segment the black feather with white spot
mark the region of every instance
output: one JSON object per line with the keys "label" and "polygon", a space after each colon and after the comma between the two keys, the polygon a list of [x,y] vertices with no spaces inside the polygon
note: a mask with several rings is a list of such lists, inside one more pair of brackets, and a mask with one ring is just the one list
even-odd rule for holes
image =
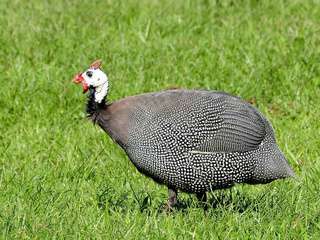
{"label": "black feather with white spot", "polygon": [[275,140],[273,130],[270,124],[254,107],[238,98],[224,93],[204,91],[188,91],[175,90],[157,93],[145,94],[137,107],[131,111],[128,142],[125,149],[131,160],[138,169],[158,182],[165,184],[171,188],[178,189],[188,192],[200,193],[216,189],[229,187],[237,183],[266,183],[276,179],[293,176],[293,172],[278,147]]}

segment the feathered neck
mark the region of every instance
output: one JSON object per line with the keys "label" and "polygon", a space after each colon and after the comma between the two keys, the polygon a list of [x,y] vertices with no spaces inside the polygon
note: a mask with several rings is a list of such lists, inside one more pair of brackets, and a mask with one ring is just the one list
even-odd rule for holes
{"label": "feathered neck", "polygon": [[92,119],[95,122],[100,110],[105,109],[107,105],[106,102],[106,97],[104,97],[100,103],[96,102],[96,96],[95,98],[96,90],[96,89],[90,86],[89,91],[88,99],[87,103],[86,108],[87,117]]}

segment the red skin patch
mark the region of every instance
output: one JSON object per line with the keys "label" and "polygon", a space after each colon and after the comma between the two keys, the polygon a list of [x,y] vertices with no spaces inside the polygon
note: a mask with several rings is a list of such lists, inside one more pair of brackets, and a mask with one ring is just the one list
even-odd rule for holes
{"label": "red skin patch", "polygon": [[87,92],[89,88],[89,87],[84,80],[83,76],[82,78],[82,73],[78,73],[80,74],[76,74],[73,79],[73,82],[77,84],[80,84],[81,82],[83,89],[83,93]]}

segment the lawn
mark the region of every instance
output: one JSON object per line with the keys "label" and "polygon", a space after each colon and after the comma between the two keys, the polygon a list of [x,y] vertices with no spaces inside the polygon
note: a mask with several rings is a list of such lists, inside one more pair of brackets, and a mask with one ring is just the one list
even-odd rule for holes
{"label": "lawn", "polygon": [[[292,239],[320,239],[320,161],[319,157],[320,103],[320,1],[245,1],[140,0],[128,1],[50,1],[1,0],[0,5],[0,171],[0,239]],[[111,86],[109,96],[110,101],[132,95],[175,87],[194,89],[222,90],[251,101],[273,124],[278,142],[298,177],[265,185],[238,185],[233,188],[209,193],[210,208],[205,212],[194,196],[183,193],[179,194],[179,207],[170,214],[163,213],[162,207],[167,197],[167,187],[158,185],[137,171],[121,149],[98,127],[91,124],[85,117],[84,110],[86,99],[79,87],[70,82],[74,74],[85,69],[96,57],[104,60],[103,68],[108,74]]]}

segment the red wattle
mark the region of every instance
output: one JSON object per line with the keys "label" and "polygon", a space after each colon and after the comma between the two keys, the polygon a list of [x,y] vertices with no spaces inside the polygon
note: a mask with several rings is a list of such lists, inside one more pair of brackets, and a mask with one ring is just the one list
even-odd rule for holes
{"label": "red wattle", "polygon": [[89,87],[85,81],[80,82],[82,83],[83,91],[83,93],[86,93],[88,91]]}
{"label": "red wattle", "polygon": [[83,89],[83,93],[87,92],[89,88],[88,84],[85,82],[83,76],[82,78],[82,73],[78,73],[80,74],[76,74],[73,79],[72,81],[77,84],[80,84],[81,82]]}

